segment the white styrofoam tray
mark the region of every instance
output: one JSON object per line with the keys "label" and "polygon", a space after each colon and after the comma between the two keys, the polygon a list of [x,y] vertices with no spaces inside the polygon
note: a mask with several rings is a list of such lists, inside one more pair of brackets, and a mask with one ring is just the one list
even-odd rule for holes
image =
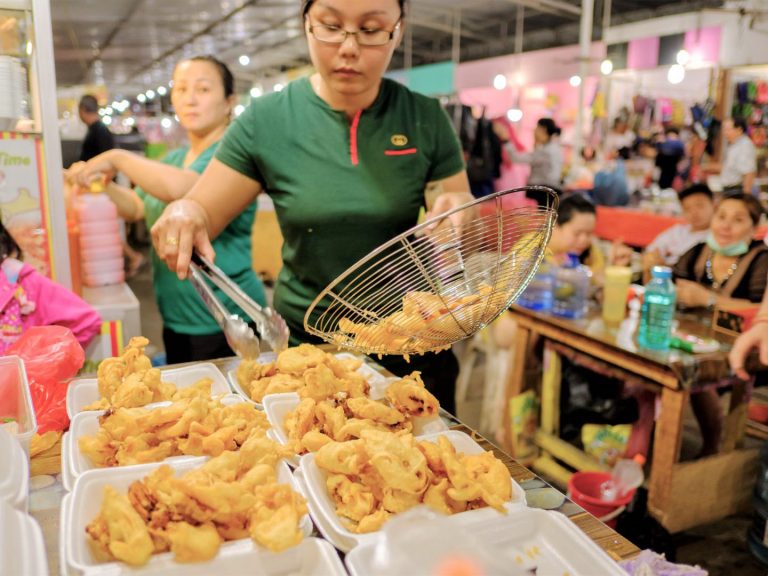
{"label": "white styrofoam tray", "polygon": [[[65,497],[61,511],[61,534],[64,544],[62,551],[64,555],[65,565],[69,571],[90,573],[95,569],[112,573],[130,572],[129,567],[119,562],[100,563],[93,557],[85,528],[98,514],[101,507],[104,487],[110,485],[119,492],[126,493],[129,487],[134,481],[141,480],[163,464],[169,465],[178,475],[200,466],[205,459],[199,459],[148,464],[126,467],[94,470],[84,473],[77,479],[73,491]],[[172,553],[154,554],[143,569],[154,574],[161,569],[169,570],[174,567],[187,569],[192,565],[175,563]],[[269,554],[248,538],[223,543],[220,554],[231,549],[243,552],[259,552],[261,556]],[[278,483],[288,484],[296,491],[297,486],[288,467],[284,462],[280,462],[277,469]],[[300,528],[306,538],[312,533],[312,522],[307,514],[301,519]],[[213,561],[202,565],[211,568]],[[180,574],[189,573],[182,570]]]}
{"label": "white styrofoam tray", "polygon": [[[297,408],[301,400],[297,393],[283,393],[264,396],[264,410],[272,427],[270,436],[284,446],[289,444],[288,434],[285,428],[285,419],[288,413]],[[439,432],[447,429],[446,425],[438,415],[430,418],[423,417],[417,418],[410,418],[413,423],[413,434],[418,437]],[[299,463],[299,456],[293,456],[287,460],[295,468]]]}
{"label": "white styrofoam tray", "polygon": [[0,574],[19,575],[47,576],[48,572],[47,557],[42,532],[36,521],[30,516],[12,507],[8,503],[0,502]]}
{"label": "white styrofoam tray", "polygon": [[[212,380],[211,395],[229,394],[231,390],[223,373],[213,363],[198,363],[190,366],[166,370],[161,370],[161,380],[174,384],[178,388],[184,388],[191,387],[203,378],[208,378]],[[98,382],[96,378],[85,378],[72,381],[67,389],[66,406],[68,414],[71,420],[87,406],[99,400]]]}
{"label": "white styrofoam tray", "polygon": [[26,512],[29,492],[29,465],[27,456],[13,434],[0,427],[0,502],[6,502],[20,511]]}
{"label": "white styrofoam tray", "polygon": [[[99,469],[80,451],[78,442],[80,437],[96,434],[100,428],[99,419],[106,411],[87,411],[78,413],[70,422],[70,430],[62,437],[62,482],[65,490],[69,491],[73,489],[76,480],[79,475],[89,470]],[[240,395],[230,394],[222,398],[223,404],[234,404],[244,402]],[[207,459],[205,456],[182,456],[169,457],[165,462]],[[168,405],[171,402],[160,402],[143,407],[149,410]]]}
{"label": "white styrofoam tray", "polygon": [[[373,399],[380,399],[384,397],[384,393],[391,380],[378,372],[364,362],[357,370],[370,384],[370,391],[369,396]],[[254,403],[261,408],[262,404],[251,399],[250,395],[242,388],[237,378],[237,367],[229,370],[227,374],[231,387],[236,393],[241,395],[248,401]],[[276,356],[272,351],[259,356],[258,361],[264,363],[274,361]],[[334,355],[340,359],[360,359],[359,357],[348,353],[338,353]]]}
{"label": "white styrofoam tray", "polygon": [[[488,547],[488,551],[508,565],[524,571],[533,569],[538,576],[592,576],[598,574],[602,576],[625,576],[623,569],[569,519],[559,512],[527,508],[511,510],[507,516],[499,515],[481,522],[472,521],[464,526],[476,539]],[[345,562],[352,576],[366,576],[373,571],[377,540],[370,540],[356,547],[346,556]],[[454,552],[441,543],[450,539],[440,539],[440,530],[436,530],[424,544],[439,554],[444,551],[446,558]],[[417,557],[409,559],[409,576],[432,576],[434,566],[423,565]],[[487,576],[503,576],[503,573],[490,572]],[[442,527],[449,526],[454,517],[450,517]]]}
{"label": "white styrofoam tray", "polygon": [[[3,376],[0,380],[0,399],[5,399],[6,403],[0,402],[0,417],[10,417],[14,419],[18,428],[15,436],[28,458],[31,439],[37,433],[38,426],[32,400],[26,371],[23,360],[17,356],[9,355],[0,357],[0,372]],[[9,400],[11,405],[7,405]]]}
{"label": "white styrofoam tray", "polygon": [[[327,474],[318,467],[313,452],[300,457],[300,466],[294,473],[300,489],[305,491],[311,514],[320,532],[341,551],[347,552],[359,544],[376,539],[376,532],[364,534],[357,534],[348,529],[341,517],[336,514],[335,506],[327,490],[326,484]],[[486,452],[483,448],[463,432],[448,430],[423,436],[418,439],[435,442],[438,436],[445,436],[455,448],[457,452],[471,455]],[[499,512],[489,507],[454,514],[455,521],[465,524],[485,521],[502,516]],[[508,510],[526,506],[524,490],[510,477],[512,488],[512,500],[504,506]]]}

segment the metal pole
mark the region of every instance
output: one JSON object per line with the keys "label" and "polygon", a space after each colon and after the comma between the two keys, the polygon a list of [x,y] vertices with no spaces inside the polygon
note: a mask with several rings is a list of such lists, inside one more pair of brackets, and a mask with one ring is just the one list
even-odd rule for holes
{"label": "metal pole", "polygon": [[580,151],[583,145],[583,139],[585,88],[586,78],[589,72],[589,65],[591,37],[593,22],[594,0],[582,0],[580,27],[579,48],[579,75],[581,78],[581,82],[578,87],[578,105],[576,117],[576,123],[572,146],[572,164],[576,165],[580,164]]}
{"label": "metal pole", "polygon": [[453,30],[452,53],[452,61],[456,64],[460,63],[461,34],[461,9],[456,9],[453,13]]}

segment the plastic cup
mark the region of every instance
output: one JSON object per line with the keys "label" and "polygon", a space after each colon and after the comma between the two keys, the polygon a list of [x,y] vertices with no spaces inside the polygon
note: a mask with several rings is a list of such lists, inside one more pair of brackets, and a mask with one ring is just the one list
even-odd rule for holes
{"label": "plastic cup", "polygon": [[632,276],[631,268],[627,267],[613,266],[606,267],[604,286],[602,312],[603,320],[608,324],[620,324],[625,317],[627,296]]}

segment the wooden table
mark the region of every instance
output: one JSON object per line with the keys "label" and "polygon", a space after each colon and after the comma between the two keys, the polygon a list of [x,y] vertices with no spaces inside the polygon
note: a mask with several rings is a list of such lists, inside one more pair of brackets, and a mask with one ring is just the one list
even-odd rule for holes
{"label": "wooden table", "polygon": [[[442,416],[450,427],[470,435],[487,450],[492,450],[507,466],[513,479],[524,489],[530,506],[537,507],[537,502],[549,502],[551,510],[552,495],[558,504],[555,509],[564,514],[615,560],[627,559],[639,553],[639,549],[623,537],[572,502],[541,479],[534,473],[521,465],[482,436],[462,423],[451,415],[443,411]],[[66,494],[60,481],[56,480],[53,484],[42,489],[31,492],[29,509],[30,513],[39,523],[43,531],[50,575],[59,575],[59,551],[60,511],[62,498]],[[229,370],[235,368],[239,361],[236,357],[213,361],[225,376]],[[373,368],[386,373],[378,364],[368,361]],[[184,365],[165,366],[163,369],[177,368]],[[318,533],[314,535],[323,538]]]}
{"label": "wooden table", "polygon": [[[741,450],[746,420],[746,385],[735,381],[729,413],[726,418],[721,454],[685,463],[679,463],[684,411],[691,391],[701,383],[721,381],[729,376],[727,353],[732,339],[718,334],[720,349],[714,353],[693,355],[677,350],[658,352],[641,349],[635,343],[634,327],[627,319],[616,329],[605,325],[598,310],[593,310],[582,320],[568,320],[514,306],[511,313],[518,326],[506,383],[505,406],[525,388],[524,380],[533,340],[542,337],[545,342],[544,369],[541,386],[541,424],[534,439],[543,456],[532,463],[534,469],[555,477],[564,470],[555,459],[577,469],[601,469],[598,462],[559,438],[560,360],[563,354],[573,360],[610,368],[612,376],[637,382],[657,394],[656,420],[648,485],[650,513],[670,532],[676,532],[732,514],[748,505],[757,471],[756,450]],[[701,317],[679,317],[681,331],[704,337],[714,336]],[[505,449],[514,454],[510,416],[504,418]]]}

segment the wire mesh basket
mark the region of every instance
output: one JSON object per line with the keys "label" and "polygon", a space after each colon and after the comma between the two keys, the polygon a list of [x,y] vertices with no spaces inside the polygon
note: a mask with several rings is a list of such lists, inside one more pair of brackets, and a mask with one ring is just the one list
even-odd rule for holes
{"label": "wire mesh basket", "polygon": [[[412,228],[374,250],[338,277],[318,295],[307,311],[304,320],[305,331],[339,347],[367,354],[387,354],[410,355],[445,349],[485,327],[516,300],[534,275],[543,258],[557,214],[558,197],[552,189],[544,187],[526,187],[496,193],[473,201]],[[542,199],[537,206],[505,206],[505,198],[512,193],[530,191]],[[453,226],[450,216],[463,211],[464,223],[460,229]]]}

